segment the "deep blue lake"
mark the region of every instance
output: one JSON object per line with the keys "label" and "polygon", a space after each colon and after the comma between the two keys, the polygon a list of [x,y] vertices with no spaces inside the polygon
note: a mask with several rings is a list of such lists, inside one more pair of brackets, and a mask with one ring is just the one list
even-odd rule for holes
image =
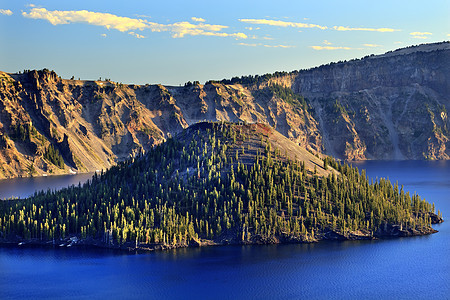
{"label": "deep blue lake", "polygon": [[84,183],[93,176],[93,173],[84,173],[86,174],[66,175],[39,177],[29,177],[9,179],[4,179],[0,180],[0,199],[17,198],[25,198],[32,195],[35,191],[42,190],[57,190],[72,185],[78,185],[79,182]]}
{"label": "deep blue lake", "polygon": [[[371,161],[354,164],[367,170],[367,175],[373,178],[388,177],[393,182],[397,181],[411,193],[416,192],[440,209],[446,222],[434,226],[439,232],[430,236],[373,241],[335,242],[324,242],[308,245],[232,246],[195,249],[180,249],[171,251],[135,254],[93,249],[67,248],[36,248],[0,247],[0,299],[46,298],[61,299],[125,299],[129,298],[156,299],[249,299],[301,299],[450,299],[450,162],[436,162],[412,161],[392,162]],[[26,186],[22,184],[20,189],[25,190]],[[44,184],[38,188],[47,188]]]}

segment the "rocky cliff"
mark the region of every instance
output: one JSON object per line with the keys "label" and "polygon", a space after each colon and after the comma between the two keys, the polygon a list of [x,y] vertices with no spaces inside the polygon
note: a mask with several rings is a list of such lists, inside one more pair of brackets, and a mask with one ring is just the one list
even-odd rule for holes
{"label": "rocky cliff", "polygon": [[253,122],[257,121],[267,123],[273,126],[283,134],[305,147],[319,152],[322,148],[318,124],[306,108],[287,103],[267,87],[249,88],[239,84],[229,85],[218,83],[199,84],[182,87],[167,87],[160,85],[127,85],[106,81],[86,81],[61,79],[54,71],[42,70],[14,74],[0,73],[0,178],[23,176],[93,171],[107,168],[119,161],[143,152],[160,143],[168,136],[176,133],[194,123],[204,120],[220,120]]}
{"label": "rocky cliff", "polygon": [[370,56],[363,59],[327,65],[298,73],[291,89],[309,99],[315,111],[314,118],[319,122],[326,153],[347,159],[450,159],[449,128],[450,124],[447,115],[447,110],[450,106],[450,43],[439,43],[407,48],[377,56]]}
{"label": "rocky cliff", "polygon": [[61,79],[54,71],[44,70],[13,74],[0,72],[0,178],[23,176],[93,171],[110,167],[118,161],[145,151],[191,124],[204,120],[214,120],[261,122],[269,124],[288,138],[314,152],[321,152],[346,159],[449,159],[450,151],[447,110],[450,106],[450,84],[448,76],[450,69],[450,43],[437,43],[402,49],[379,56],[370,56],[363,59],[329,64],[308,70],[237,78],[204,84],[187,84],[183,87],[155,85],[126,85],[109,81],[86,81]]}

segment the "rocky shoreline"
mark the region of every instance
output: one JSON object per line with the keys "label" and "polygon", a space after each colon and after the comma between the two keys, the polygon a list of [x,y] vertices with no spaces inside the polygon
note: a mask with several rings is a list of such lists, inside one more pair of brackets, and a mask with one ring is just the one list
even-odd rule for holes
{"label": "rocky shoreline", "polygon": [[[58,248],[83,247],[92,247],[116,250],[146,252],[165,250],[170,250],[180,248],[189,248],[213,246],[240,245],[259,245],[282,244],[291,244],[314,243],[322,241],[341,241],[390,239],[404,237],[422,236],[437,233],[438,231],[431,227],[424,227],[413,229],[409,228],[405,229],[400,225],[396,225],[386,224],[374,232],[358,230],[344,234],[331,230],[317,233],[313,237],[309,235],[298,238],[288,235],[279,235],[267,237],[256,235],[245,241],[240,241],[231,235],[223,235],[218,240],[196,239],[192,239],[187,243],[181,243],[173,245],[159,243],[155,244],[132,243],[128,242],[121,245],[108,244],[100,240],[90,238],[86,239],[81,239],[76,236],[69,237],[62,240],[48,241],[43,241],[38,239],[24,240],[21,239],[11,240],[0,238],[0,246],[28,247],[33,246],[38,246]],[[440,224],[445,220],[434,214],[431,215],[432,224]]]}

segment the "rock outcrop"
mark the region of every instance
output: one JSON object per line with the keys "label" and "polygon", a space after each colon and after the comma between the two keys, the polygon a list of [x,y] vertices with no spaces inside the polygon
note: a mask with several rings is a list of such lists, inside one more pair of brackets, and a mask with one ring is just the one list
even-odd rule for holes
{"label": "rock outcrop", "polygon": [[362,59],[330,64],[307,70],[237,78],[204,84],[188,84],[183,87],[156,85],[126,85],[108,81],[62,80],[54,71],[44,70],[12,74],[0,72],[0,178],[23,176],[93,171],[107,168],[119,161],[143,152],[190,125],[200,121],[262,122],[270,125],[288,138],[313,152],[319,152],[350,160],[373,159],[450,159],[450,126],[447,111],[450,106],[450,43],[438,43],[406,48],[377,56],[369,56]]}
{"label": "rock outcrop", "polygon": [[371,56],[358,60],[337,63],[299,72],[292,87],[295,92],[303,95],[313,103],[316,113],[314,117],[319,121],[325,147],[325,152],[346,159],[450,159],[449,128],[450,124],[447,115],[447,110],[450,106],[450,43],[439,43],[407,48],[377,56]]}

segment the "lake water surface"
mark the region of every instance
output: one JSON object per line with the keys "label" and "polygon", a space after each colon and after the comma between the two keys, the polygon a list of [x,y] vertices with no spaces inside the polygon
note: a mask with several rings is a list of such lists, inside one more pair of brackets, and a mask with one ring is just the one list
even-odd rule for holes
{"label": "lake water surface", "polygon": [[43,177],[29,177],[9,179],[4,179],[0,180],[0,199],[17,198],[25,198],[34,194],[35,191],[44,190],[55,190],[70,186],[71,185],[78,185],[79,182],[83,183],[90,179],[93,175],[93,173],[83,173],[85,174],[51,176]]}
{"label": "lake water surface", "polygon": [[430,202],[434,202],[447,221],[434,227],[440,232],[430,236],[375,241],[325,242],[309,245],[229,246],[135,254],[93,249],[67,248],[61,249],[0,247],[0,299],[30,298],[81,299],[105,298],[120,299],[134,298],[153,299],[250,299],[279,299],[450,299],[450,162],[373,162],[355,163],[359,168],[365,168],[369,177],[388,177],[393,182],[397,181],[411,192],[415,191]]}

